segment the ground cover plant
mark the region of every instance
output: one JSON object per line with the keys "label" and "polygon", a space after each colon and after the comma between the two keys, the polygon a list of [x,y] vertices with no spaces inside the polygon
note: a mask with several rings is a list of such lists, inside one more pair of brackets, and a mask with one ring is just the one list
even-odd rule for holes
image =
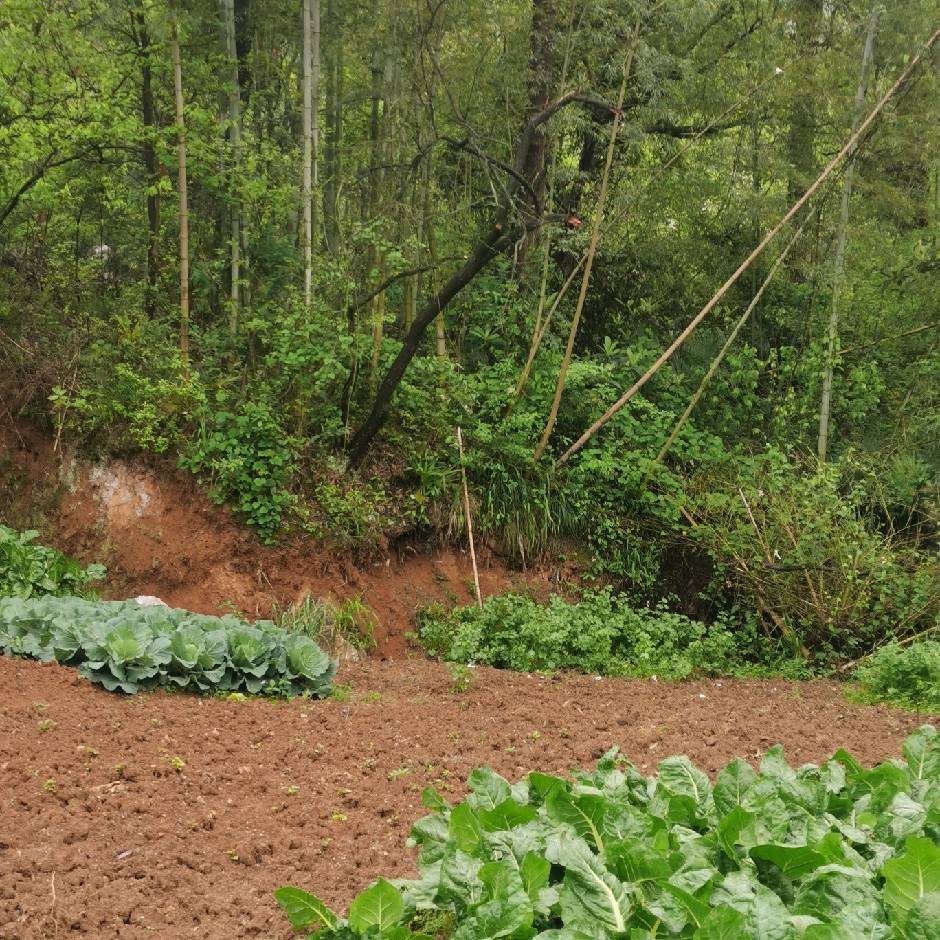
{"label": "ground cover plant", "polygon": [[593,772],[575,771],[571,780],[534,772],[513,785],[491,770],[478,769],[469,776],[470,796],[453,806],[429,787],[423,803],[434,812],[414,825],[409,844],[420,848],[418,880],[378,881],[358,895],[344,919],[306,891],[286,887],[274,892],[296,930],[321,925],[317,938],[448,936],[460,940],[502,937],[550,940],[675,937],[697,940],[856,940],[861,937],[903,940],[929,940],[940,935],[940,745],[936,729],[926,725],[907,738],[900,758],[867,770],[842,750],[822,766],[790,767],[780,746],[766,752],[757,771],[740,759],[720,770],[714,784],[684,756],[662,760],[656,778],[643,776],[613,748],[602,757]]}
{"label": "ground cover plant", "polygon": [[575,603],[554,595],[544,604],[526,595],[509,594],[487,598],[482,608],[472,604],[449,611],[428,607],[418,614],[418,638],[429,653],[446,661],[485,665],[516,670],[550,672],[565,669],[608,675],[684,679],[696,675],[724,675],[753,672],[759,668],[776,672],[806,669],[804,665],[788,657],[786,649],[769,642],[755,631],[722,617],[708,625],[678,613],[632,605],[627,598],[604,591],[587,591]]}
{"label": "ground cover plant", "polygon": [[857,672],[856,677],[860,684],[861,697],[867,701],[884,701],[907,708],[928,711],[940,710],[940,640],[923,640],[906,645],[891,644],[879,650],[866,660]]}
{"label": "ground cover plant", "polygon": [[93,564],[84,568],[77,562],[52,548],[36,544],[37,531],[31,530],[19,533],[5,525],[0,525],[0,596],[15,596],[25,598],[41,595],[80,595],[86,592],[90,584],[104,577],[106,570],[103,565]]}
{"label": "ground cover plant", "polygon": [[0,653],[77,666],[83,676],[111,690],[132,693],[160,686],[197,691],[240,691],[254,694],[326,696],[337,667],[310,637],[281,631],[270,621],[245,622],[233,616],[214,617],[161,606],[141,606],[133,601],[89,601],[76,598],[45,598],[35,599],[0,598]]}

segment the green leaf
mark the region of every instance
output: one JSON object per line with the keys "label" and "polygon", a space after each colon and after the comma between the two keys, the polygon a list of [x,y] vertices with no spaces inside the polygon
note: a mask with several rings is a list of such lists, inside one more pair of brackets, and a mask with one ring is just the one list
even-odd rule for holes
{"label": "green leaf", "polygon": [[588,794],[582,795],[574,795],[561,790],[553,790],[545,800],[545,808],[550,819],[557,823],[570,825],[581,837],[590,840],[598,851],[602,851],[604,846],[603,833],[604,826],[605,804],[603,797]]}
{"label": "green leaf", "polygon": [[694,940],[753,940],[757,940],[757,936],[746,931],[746,919],[743,913],[729,906],[722,905],[711,910],[701,925],[693,935]]}
{"label": "green leaf", "polygon": [[477,768],[469,775],[468,784],[471,791],[468,801],[474,809],[494,810],[499,804],[510,798],[510,787],[507,781],[498,774],[488,768]]}
{"label": "green leaf", "polygon": [[349,924],[355,930],[363,933],[374,926],[383,932],[397,925],[402,917],[404,910],[402,894],[396,887],[383,879],[379,879],[375,884],[361,893],[351,904],[349,910]]}
{"label": "green leaf", "polygon": [[940,936],[940,892],[933,891],[922,896],[909,911],[903,933],[904,940],[937,940]]}
{"label": "green leaf", "polygon": [[905,741],[902,750],[908,764],[908,768],[913,779],[918,780],[935,779],[940,778],[940,742],[937,731],[932,725],[925,725],[913,732]]}
{"label": "green leaf", "polygon": [[482,839],[482,832],[480,822],[477,816],[467,803],[460,803],[452,810],[448,823],[448,834],[449,838],[457,848],[469,855],[477,855]]}
{"label": "green leaf", "polygon": [[667,758],[658,765],[658,778],[659,784],[666,788],[671,794],[690,797],[697,806],[702,806],[708,798],[711,790],[707,776],[693,765],[685,755]]}
{"label": "green leaf", "polygon": [[747,762],[737,758],[720,771],[713,789],[713,796],[716,807],[722,815],[729,813],[737,806],[741,805],[744,796],[757,780],[757,775],[751,766]]}
{"label": "green leaf", "polygon": [[273,893],[278,903],[287,915],[292,927],[296,930],[304,929],[320,924],[329,929],[334,929],[338,917],[321,901],[314,895],[301,889],[293,887],[283,887],[276,889]]}
{"label": "green leaf", "polygon": [[903,925],[907,915],[919,900],[928,894],[940,891],[940,848],[927,838],[909,837],[906,842],[904,853],[886,862],[880,871],[885,879],[884,897],[896,920]]}
{"label": "green leaf", "polygon": [[481,810],[479,814],[479,820],[483,829],[489,832],[496,832],[513,828],[533,820],[538,816],[537,810],[533,807],[521,805],[509,798],[492,810]]}
{"label": "green leaf", "polygon": [[632,908],[632,902],[626,886],[607,869],[582,839],[556,835],[551,838],[547,851],[548,860],[565,867],[560,903],[563,920],[567,926],[588,932],[600,927],[615,933],[622,933],[626,928]]}

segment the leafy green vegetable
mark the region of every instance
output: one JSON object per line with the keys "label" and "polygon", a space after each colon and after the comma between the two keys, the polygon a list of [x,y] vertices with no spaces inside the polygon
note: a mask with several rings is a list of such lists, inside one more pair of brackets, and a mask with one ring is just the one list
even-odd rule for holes
{"label": "leafy green vegetable", "polygon": [[375,883],[352,902],[347,920],[333,915],[313,896],[294,888],[275,892],[296,929],[322,924],[317,940],[414,937],[436,915],[453,924],[453,940],[508,937],[517,940],[579,940],[677,938],[696,940],[935,940],[940,934],[940,738],[929,725],[907,738],[903,758],[866,770],[842,751],[822,766],[790,767],[780,747],[769,750],[757,771],[739,759],[721,770],[714,784],[684,756],[661,761],[656,778],[645,778],[613,749],[599,761],[595,772],[574,771],[572,780],[533,772],[513,786],[489,769],[473,771],[467,800],[453,807],[431,790],[422,799],[434,812],[414,825],[409,843],[419,847],[419,879]]}
{"label": "leafy green vegetable", "polygon": [[85,592],[89,583],[103,578],[107,570],[102,566],[94,564],[83,569],[80,564],[54,549],[35,544],[35,540],[39,533],[34,530],[18,533],[6,526],[0,524],[0,597],[11,596],[26,598],[43,595],[79,595]]}
{"label": "leafy green vegetable", "polygon": [[161,685],[205,691],[217,688],[265,694],[306,694],[321,697],[329,693],[336,666],[312,639],[278,630],[269,620],[249,625],[232,616],[212,617],[164,607],[142,607],[135,602],[96,602],[75,598],[46,597],[38,599],[0,598],[0,653],[77,665],[84,676],[108,689],[131,693]]}

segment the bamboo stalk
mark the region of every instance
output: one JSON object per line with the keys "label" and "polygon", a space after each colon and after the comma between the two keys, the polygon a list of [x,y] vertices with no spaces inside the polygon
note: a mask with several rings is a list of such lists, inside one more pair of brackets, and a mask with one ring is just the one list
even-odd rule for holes
{"label": "bamboo stalk", "polygon": [[473,572],[477,604],[482,609],[483,603],[476,557],[471,515],[468,484],[466,470],[464,462],[464,452],[461,428],[458,425],[456,433],[460,458],[464,507]]}
{"label": "bamboo stalk", "polygon": [[676,351],[783,229],[805,206],[817,193],[836,168],[856,147],[861,138],[888,103],[907,81],[915,69],[940,38],[940,29],[937,29],[920,52],[912,58],[909,64],[840,151],[833,158],[805,193],[767,234],[761,242],[748,256],[672,343],[640,378],[557,459],[556,466],[562,466],[575,454],[618,412],[623,408]]}

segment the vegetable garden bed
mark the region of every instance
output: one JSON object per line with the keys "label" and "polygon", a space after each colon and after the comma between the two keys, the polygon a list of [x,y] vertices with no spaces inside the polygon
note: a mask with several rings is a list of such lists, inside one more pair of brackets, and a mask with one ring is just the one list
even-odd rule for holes
{"label": "vegetable garden bed", "polygon": [[293,935],[271,892],[288,883],[314,892],[335,910],[346,911],[351,900],[378,877],[415,877],[416,853],[404,847],[412,823],[427,814],[420,792],[431,784],[452,804],[466,796],[465,782],[477,766],[487,766],[513,781],[533,770],[563,775],[573,768],[590,768],[615,743],[643,774],[651,774],[663,759],[683,752],[711,776],[737,756],[755,764],[776,742],[784,745],[789,763],[821,762],[843,746],[867,766],[900,755],[904,736],[932,717],[846,702],[837,683],[728,680],[676,684],[570,676],[553,679],[478,668],[467,691],[455,693],[446,667],[428,661],[368,662],[344,667],[333,698],[320,701],[232,701],[160,692],[121,697],[104,691],[64,666],[0,657],[0,938],[6,940],[72,936],[103,938],[259,938],[283,940]]}

